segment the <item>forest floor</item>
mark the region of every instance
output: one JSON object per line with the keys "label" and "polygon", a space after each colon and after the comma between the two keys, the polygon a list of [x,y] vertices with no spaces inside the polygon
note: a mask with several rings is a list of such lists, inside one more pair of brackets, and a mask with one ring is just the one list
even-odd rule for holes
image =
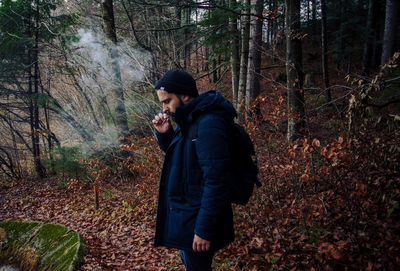
{"label": "forest floor", "polygon": [[32,220],[37,221],[62,224],[77,232],[82,236],[87,247],[87,252],[80,270],[183,270],[180,263],[178,253],[174,250],[162,248],[154,248],[152,244],[155,227],[157,184],[148,184],[150,194],[141,196],[136,202],[134,198],[139,196],[134,192],[136,185],[131,181],[109,184],[100,188],[100,208],[96,211],[92,189],[87,188],[71,191],[67,188],[58,186],[54,181],[49,180],[45,181],[28,180],[24,182],[12,183],[0,188],[0,219]]}
{"label": "forest floor", "polygon": [[[95,210],[95,196],[93,190],[87,186],[75,187],[65,187],[59,182],[55,180],[30,180],[9,183],[0,185],[0,220],[9,219],[39,221],[49,223],[59,223],[79,233],[82,237],[87,247],[87,253],[79,270],[184,270],[176,249],[154,248],[153,243],[157,199],[158,183],[153,181],[140,181],[130,180],[108,183],[100,187],[100,208]],[[240,254],[228,251],[239,244],[235,242],[227,248],[218,252],[214,262],[214,270],[242,270],[246,264],[240,258]],[[239,221],[247,220],[244,209],[237,207],[236,217],[242,216]],[[249,249],[245,247],[240,248],[236,247],[236,251],[242,251],[244,256]],[[244,234],[237,231],[238,236]],[[256,238],[252,241],[262,241]]]}

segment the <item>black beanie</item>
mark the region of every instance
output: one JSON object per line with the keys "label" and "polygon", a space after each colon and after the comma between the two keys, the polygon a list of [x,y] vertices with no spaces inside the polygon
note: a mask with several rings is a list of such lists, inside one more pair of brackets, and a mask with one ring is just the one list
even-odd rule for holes
{"label": "black beanie", "polygon": [[168,71],[163,75],[161,79],[156,82],[155,89],[158,90],[164,90],[169,93],[182,94],[188,95],[192,97],[197,97],[198,93],[195,80],[193,78],[190,74],[182,70],[178,69],[173,69]]}

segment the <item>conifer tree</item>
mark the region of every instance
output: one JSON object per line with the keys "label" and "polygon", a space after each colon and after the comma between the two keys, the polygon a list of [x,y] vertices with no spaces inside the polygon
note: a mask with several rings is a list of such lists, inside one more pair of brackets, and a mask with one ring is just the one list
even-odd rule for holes
{"label": "conifer tree", "polygon": [[104,24],[104,31],[107,38],[111,41],[110,52],[111,59],[113,88],[112,92],[114,97],[116,120],[116,124],[119,135],[119,137],[123,137],[127,136],[129,131],[126,112],[124,95],[122,85],[118,51],[116,47],[117,43],[117,39],[115,22],[114,13],[113,0],[102,0],[102,16]]}
{"label": "conifer tree", "polygon": [[[67,16],[56,16],[54,12],[57,6],[55,1],[24,0],[6,0],[1,2],[0,11],[0,59],[0,70],[2,75],[0,79],[0,98],[9,101],[0,105],[1,115],[6,116],[0,120],[6,123],[11,134],[13,135],[11,139],[3,138],[9,144],[15,144],[16,137],[31,152],[33,159],[33,167],[38,177],[42,178],[47,175],[42,164],[42,147],[40,138],[43,133],[45,119],[42,112],[48,96],[41,91],[42,87],[40,68],[39,64],[41,55],[44,48],[43,44],[52,40],[70,24],[71,18]],[[49,131],[46,136],[54,138],[53,134]]]}
{"label": "conifer tree", "polygon": [[287,138],[290,140],[295,140],[300,137],[302,133],[301,130],[304,125],[304,99],[302,91],[303,81],[302,55],[301,44],[300,21],[300,0],[286,0],[285,3],[286,8],[285,11],[286,37],[286,64],[287,86],[287,95],[289,116],[288,123]]}

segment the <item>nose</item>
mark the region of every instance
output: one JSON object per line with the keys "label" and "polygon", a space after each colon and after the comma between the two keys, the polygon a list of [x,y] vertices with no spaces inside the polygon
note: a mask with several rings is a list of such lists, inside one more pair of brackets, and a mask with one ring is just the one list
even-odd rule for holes
{"label": "nose", "polygon": [[163,105],[163,112],[166,113],[168,112],[168,108],[164,103]]}

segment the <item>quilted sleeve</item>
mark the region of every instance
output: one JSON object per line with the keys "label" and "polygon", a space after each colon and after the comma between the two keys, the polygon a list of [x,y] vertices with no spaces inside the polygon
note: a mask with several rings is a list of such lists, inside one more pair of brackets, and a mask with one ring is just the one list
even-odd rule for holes
{"label": "quilted sleeve", "polygon": [[164,133],[160,133],[156,131],[156,135],[158,143],[160,147],[160,149],[166,152],[174,136],[174,129],[171,127],[168,131]]}
{"label": "quilted sleeve", "polygon": [[230,203],[229,197],[230,163],[229,125],[226,119],[221,116],[215,115],[206,115],[200,119],[198,126],[198,133],[196,143],[196,150],[199,163],[202,170],[204,185],[200,209],[196,221],[195,230],[195,234],[206,240],[213,240],[216,234],[216,229],[223,212]]}

